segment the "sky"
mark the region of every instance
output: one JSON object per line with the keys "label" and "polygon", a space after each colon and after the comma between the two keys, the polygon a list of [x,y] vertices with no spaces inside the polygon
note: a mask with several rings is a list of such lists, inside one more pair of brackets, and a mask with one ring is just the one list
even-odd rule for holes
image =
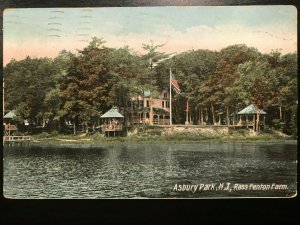
{"label": "sky", "polygon": [[237,44],[245,44],[249,47],[254,47],[267,54],[273,50],[279,50],[284,54],[297,52],[297,9],[293,6],[210,6],[188,7],[130,7],[76,8],[43,8],[5,9],[3,16],[3,58],[5,66],[12,58],[18,60],[23,59],[28,56],[33,57],[56,57],[61,50],[65,49],[74,52],[87,46],[92,37],[102,38],[106,41],[105,46],[119,48],[127,45],[136,52],[143,54],[142,43],[149,44],[151,40],[156,44],[165,44],[160,50],[167,53],[178,53],[194,49],[206,49],[218,51],[230,45]]}

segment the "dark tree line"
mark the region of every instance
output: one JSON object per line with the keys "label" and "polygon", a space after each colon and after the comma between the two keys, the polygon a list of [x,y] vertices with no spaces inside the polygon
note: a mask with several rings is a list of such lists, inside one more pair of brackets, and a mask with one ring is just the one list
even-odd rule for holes
{"label": "dark tree line", "polygon": [[268,124],[289,134],[297,135],[297,53],[291,53],[283,55],[279,51],[274,51],[269,54],[263,54],[254,48],[250,48],[245,45],[235,45],[227,47],[218,52],[206,50],[194,50],[181,53],[171,57],[158,50],[163,45],[143,44],[146,54],[139,55],[128,47],[116,49],[106,47],[102,39],[93,38],[89,45],[75,54],[64,50],[56,58],[32,58],[28,57],[21,61],[12,60],[4,67],[5,99],[5,111],[15,110],[19,122],[26,120],[33,126],[46,126],[50,130],[62,131],[67,120],[73,124],[74,132],[79,129],[85,130],[94,129],[99,123],[99,117],[114,105],[119,107],[126,117],[128,108],[132,97],[150,90],[151,97],[155,97],[159,91],[169,87],[169,70],[170,66],[175,75],[182,91],[180,95],[173,93],[173,113],[174,123],[184,123],[186,119],[186,101],[189,101],[190,120],[194,124],[215,124],[218,120],[218,115],[222,114],[222,119],[228,124],[230,114],[235,113],[250,104],[254,104],[258,108],[264,109],[268,114],[267,120]]}

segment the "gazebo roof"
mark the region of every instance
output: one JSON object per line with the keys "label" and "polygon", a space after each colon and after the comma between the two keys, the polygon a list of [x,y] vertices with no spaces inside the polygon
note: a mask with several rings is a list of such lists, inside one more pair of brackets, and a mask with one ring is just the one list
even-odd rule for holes
{"label": "gazebo roof", "polygon": [[117,107],[112,107],[111,109],[101,116],[101,118],[124,118],[124,116],[119,113]]}
{"label": "gazebo roof", "polygon": [[[256,114],[257,112],[257,111],[254,105],[252,104],[248,106],[236,114],[242,115],[251,114]],[[258,109],[260,114],[268,114],[263,110],[262,110]]]}
{"label": "gazebo roof", "polygon": [[144,97],[150,97],[151,93],[148,89],[147,91],[144,91]]}
{"label": "gazebo roof", "polygon": [[6,114],[3,118],[10,118],[11,119],[15,117],[16,116],[14,112],[15,111],[10,111],[10,112]]}

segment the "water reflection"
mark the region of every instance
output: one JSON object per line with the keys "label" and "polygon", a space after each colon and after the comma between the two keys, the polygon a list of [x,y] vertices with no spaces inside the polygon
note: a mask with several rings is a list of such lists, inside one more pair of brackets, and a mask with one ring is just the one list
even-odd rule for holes
{"label": "water reflection", "polygon": [[[152,145],[146,144],[134,144],[104,145],[100,147],[71,145],[62,147],[54,146],[44,146],[32,145],[28,147],[22,147],[4,148],[4,196],[11,198],[139,198],[206,197],[247,196],[290,196],[294,194],[296,189],[296,178],[297,158],[296,154],[297,146],[293,144],[283,144],[229,143],[203,143],[199,144],[179,144],[175,145],[159,144]],[[241,183],[271,183],[288,184],[290,189],[266,192],[249,191],[245,192],[219,192],[213,191],[189,193],[173,192],[174,184],[222,183],[220,182]]]}

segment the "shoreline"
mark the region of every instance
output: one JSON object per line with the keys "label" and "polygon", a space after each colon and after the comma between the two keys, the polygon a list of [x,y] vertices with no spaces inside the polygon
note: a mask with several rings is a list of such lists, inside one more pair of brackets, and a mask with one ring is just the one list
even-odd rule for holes
{"label": "shoreline", "polygon": [[192,144],[215,143],[286,143],[297,144],[298,139],[294,138],[279,137],[274,135],[244,136],[231,135],[219,136],[214,136],[208,137],[196,135],[192,136],[180,135],[166,136],[162,135],[140,136],[118,137],[104,137],[96,134],[91,136],[83,135],[61,135],[50,137],[46,137],[32,136],[34,141],[30,142],[36,145],[46,145],[50,144],[61,145],[91,145],[100,146],[104,144],[170,144]]}
{"label": "shoreline", "polygon": [[47,145],[51,144],[58,145],[88,145],[99,146],[109,144],[186,144],[218,143],[288,143],[297,144],[297,137],[289,136],[279,131],[274,130],[267,132],[256,133],[248,129],[235,129],[231,130],[227,127],[192,127],[188,128],[175,126],[177,127],[134,127],[126,132],[127,133],[120,134],[114,137],[105,136],[105,134],[99,132],[91,133],[65,134],[59,134],[57,131],[49,133],[45,132],[33,135],[31,135],[32,140],[31,143],[35,145]]}
{"label": "shoreline", "polygon": [[[120,147],[139,148],[139,146],[143,146],[147,149],[149,145],[166,148],[167,150],[170,146],[174,146],[176,150],[177,149],[188,149],[194,146],[204,146],[205,150],[209,146],[209,151],[218,149],[225,145],[230,145],[234,146],[239,149],[242,149],[244,145],[249,146],[264,145],[266,146],[271,145],[275,145],[288,144],[297,146],[297,140],[280,140],[276,139],[270,140],[246,140],[248,139],[240,140],[236,140],[232,141],[228,140],[210,139],[211,140],[206,140],[178,142],[169,141],[159,142],[158,141],[154,142],[147,141],[133,142],[120,141],[108,142],[110,141],[102,142],[71,142],[51,141],[47,140],[39,141],[35,141],[31,142],[28,146],[42,148],[53,148],[62,149],[66,148],[75,149],[87,149],[108,148]],[[23,146],[17,144],[14,146]],[[8,150],[11,147],[7,147]],[[15,145],[11,145],[12,147]]]}

